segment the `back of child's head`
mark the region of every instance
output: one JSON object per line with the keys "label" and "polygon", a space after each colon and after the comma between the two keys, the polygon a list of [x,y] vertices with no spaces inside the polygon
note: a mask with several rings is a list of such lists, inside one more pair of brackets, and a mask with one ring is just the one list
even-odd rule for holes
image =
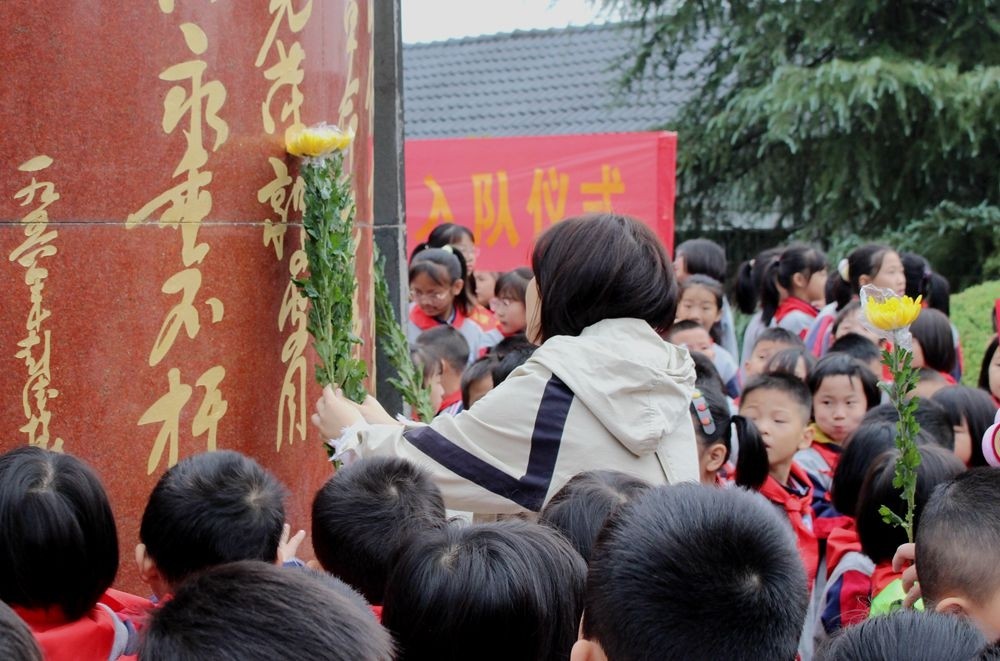
{"label": "back of child's head", "polygon": [[[914,416],[922,432],[937,445],[949,451],[953,451],[955,442],[954,431],[943,408],[930,399],[920,398]],[[863,419],[862,424],[875,421],[883,421],[895,424],[899,419],[898,412],[891,403],[883,403],[868,410]]]}
{"label": "back of child's head", "polygon": [[19,447],[0,456],[0,600],[10,605],[31,609],[59,609],[67,621],[75,621],[88,612],[113,582],[118,568],[119,554],[116,526],[108,498],[100,481],[92,469],[76,457],[33,447]]}
{"label": "back of child's head", "polygon": [[938,310],[948,317],[950,314],[950,301],[951,289],[949,281],[943,276],[936,272],[932,272],[930,278],[930,283],[928,295],[924,298],[927,302],[928,308]]}
{"label": "back of child's head", "polygon": [[529,345],[519,349],[510,350],[497,362],[492,366],[492,378],[494,387],[505,381],[510,374],[518,367],[524,364],[533,354],[537,347],[533,345]]}
{"label": "back of child's head", "polygon": [[218,451],[195,455],[184,459],[164,473],[151,493],[141,520],[140,539],[160,574],[173,588],[193,573],[209,567],[239,560],[275,561],[285,519],[284,504],[285,489],[276,478],[252,459],[234,451]]}
{"label": "back of child's head", "polygon": [[911,252],[903,252],[899,254],[902,263],[906,282],[905,295],[915,299],[920,295],[926,299],[930,289],[932,269],[928,261],[921,255]]}
{"label": "back of child's head", "polygon": [[777,352],[765,364],[763,372],[767,374],[775,374],[779,373],[790,375],[807,383],[816,364],[816,359],[806,347],[792,347]]}
{"label": "back of child's head", "polygon": [[[961,455],[960,445],[967,442],[969,455],[967,463],[971,466],[986,466],[981,440],[987,429],[993,424],[998,408],[987,393],[979,389],[957,385],[943,388],[933,395],[932,401],[941,408],[955,432],[956,442],[956,454]],[[963,443],[959,442],[959,428],[964,436]]]}
{"label": "back of child's head", "polygon": [[749,355],[744,357],[745,364],[744,368],[747,377],[751,378],[764,372],[768,363],[775,354],[787,349],[805,348],[804,342],[798,335],[784,328],[776,327],[770,327],[765,329],[757,336]]}
{"label": "back of child's head", "polygon": [[[832,479],[831,496],[834,507],[838,512],[853,517],[857,508],[857,497],[869,470],[879,456],[895,447],[895,441],[897,433],[897,423],[893,421],[880,420],[863,420],[862,424],[849,436],[840,457]],[[917,445],[937,445],[936,441],[922,429],[916,436]]]}
{"label": "back of child's head", "polygon": [[674,321],[666,333],[667,340],[673,342],[676,335],[687,331],[700,329],[704,330],[702,326],[696,321],[688,319]]}
{"label": "back of child's head", "polygon": [[723,394],[726,390],[725,383],[716,367],[710,357],[700,352],[694,352],[690,354],[695,366],[696,383],[700,387],[705,387],[705,382]]}
{"label": "back of child's head", "polygon": [[[899,546],[908,541],[905,530],[884,521],[880,508],[885,506],[901,517],[906,513],[906,503],[902,498],[900,488],[893,484],[899,451],[894,448],[877,457],[870,468],[858,495],[855,518],[863,552],[877,564],[891,560]],[[919,529],[922,511],[935,487],[953,478],[966,468],[951,452],[931,445],[918,446],[921,460],[917,473],[915,499],[914,530]]]}
{"label": "back of child's head", "polygon": [[392,632],[400,648],[397,659],[404,661],[414,659],[512,659],[539,660],[568,658],[576,634],[583,603],[586,564],[569,542],[560,534],[549,527],[517,520],[460,527],[451,526],[410,539],[394,563],[386,588],[382,623]]}
{"label": "back of child's head", "polygon": [[763,277],[760,298],[762,316],[761,320],[765,325],[771,322],[780,303],[782,289],[790,296],[794,286],[794,279],[797,274],[801,274],[806,284],[814,274],[827,270],[825,253],[814,247],[804,244],[794,244],[785,248],[769,265]]}
{"label": "back of child's head", "polygon": [[806,579],[790,528],[773,507],[759,496],[737,489],[712,489],[698,485],[682,484],[649,490],[621,509],[601,534],[590,563],[580,646],[599,645],[609,661],[629,661],[654,658],[697,659],[793,659],[808,605]]}
{"label": "back of child's head", "polygon": [[497,364],[496,358],[491,355],[487,355],[480,358],[470,365],[462,372],[461,383],[461,390],[463,409],[468,410],[475,401],[473,397],[477,395],[482,396],[478,391],[485,387],[487,391],[495,386],[492,373]]}
{"label": "back of child's head", "polygon": [[838,310],[844,307],[860,292],[862,275],[871,279],[877,276],[882,267],[885,257],[890,254],[896,254],[892,248],[884,244],[868,243],[855,249],[839,263],[836,276],[830,279],[834,282],[831,292],[838,305]]}
{"label": "back of child's head", "polygon": [[639,494],[650,488],[649,484],[641,479],[618,471],[594,470],[576,474],[553,496],[540,513],[540,522],[557,530],[569,540],[585,561],[589,561],[593,547],[601,530],[607,521],[623,505]]}
{"label": "back of child's head", "polygon": [[767,249],[758,253],[756,257],[741,264],[738,270],[733,292],[735,302],[739,310],[748,315],[755,313],[764,276],[773,259],[779,255],[784,248],[776,247]]}
{"label": "back of child's head", "polygon": [[726,281],[727,263],[724,249],[717,243],[708,239],[698,238],[686,241],[678,245],[675,250],[675,263],[683,259],[684,276],[703,275],[720,282]]}
{"label": "back of child's head", "polygon": [[979,606],[989,605],[1000,593],[1000,567],[995,556],[1000,544],[1000,469],[982,467],[970,469],[936,490],[924,509],[920,527],[916,535],[916,551],[921,591],[925,600],[935,604],[948,597],[964,597]]}
{"label": "back of child's head", "polygon": [[923,356],[923,362],[925,366],[943,373],[949,373],[954,369],[957,357],[954,338],[948,317],[938,310],[928,308],[923,310],[910,327],[914,342],[919,344],[919,349]]}
{"label": "back of child's head", "polygon": [[501,299],[508,299],[524,303],[525,301],[527,286],[533,276],[530,268],[526,267],[519,267],[504,273],[497,280],[495,287],[495,297]]}
{"label": "back of child's head", "polygon": [[833,353],[846,354],[867,366],[881,359],[881,352],[878,346],[868,338],[860,334],[851,332],[844,335],[836,339],[830,347],[827,353]]}
{"label": "back of child's head", "polygon": [[891,614],[868,619],[855,626],[847,627],[816,651],[815,661],[858,661],[867,660],[890,661],[978,661],[987,641],[970,622],[950,615],[902,609]]}
{"label": "back of child's head", "polygon": [[43,661],[42,653],[36,641],[26,623],[6,604],[0,601],[0,659],[7,661]]}
{"label": "back of child's head", "polygon": [[172,598],[154,612],[145,631],[139,658],[145,661],[192,661],[203,659],[234,661],[288,658],[376,661],[388,661],[394,657],[391,636],[375,619],[362,601],[340,582],[307,570],[290,571],[258,562],[244,561],[215,567],[190,578]]}
{"label": "back of child's head", "polygon": [[807,383],[814,398],[825,380],[835,377],[842,376],[847,378],[851,384],[859,383],[864,400],[864,406],[866,411],[880,404],[881,396],[876,375],[871,372],[867,365],[849,354],[831,351],[819,360],[811,371]]}
{"label": "back of child's head", "polygon": [[416,465],[403,459],[384,457],[373,457],[358,461],[337,471],[316,494],[312,506],[312,540],[317,559],[324,569],[356,588],[372,603],[381,604],[390,564],[402,540],[411,534],[442,527],[447,520],[441,493],[428,474]]}
{"label": "back of child's head", "polygon": [[438,360],[444,362],[457,372],[462,372],[468,363],[470,351],[468,342],[459,330],[449,325],[439,325],[422,332],[417,336],[416,347],[427,349],[428,353]]}

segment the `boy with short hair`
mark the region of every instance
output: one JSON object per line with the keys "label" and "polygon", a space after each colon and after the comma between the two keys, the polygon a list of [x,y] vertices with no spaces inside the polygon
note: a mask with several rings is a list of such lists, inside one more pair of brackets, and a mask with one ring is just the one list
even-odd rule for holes
{"label": "boy with short hair", "polygon": [[392,560],[402,543],[413,534],[446,526],[446,515],[441,492],[424,470],[404,459],[385,457],[371,457],[356,462],[337,471],[316,494],[312,507],[312,540],[317,559],[324,569],[357,589],[375,606],[380,606]]}
{"label": "boy with short hair", "polygon": [[749,355],[744,357],[743,373],[745,382],[764,373],[768,363],[773,356],[786,349],[801,348],[805,346],[802,339],[796,334],[784,328],[774,327],[765,330],[758,336]]}
{"label": "boy with short hair", "polygon": [[441,383],[444,395],[437,414],[456,415],[463,410],[461,384],[462,374],[472,358],[468,342],[458,330],[448,325],[440,325],[422,332],[416,339],[415,346],[426,350],[441,366]]}
{"label": "boy with short hair", "polygon": [[284,502],[285,491],[278,479],[252,459],[234,451],[218,451],[195,455],[184,459],[161,476],[148,501],[140,526],[140,543],[136,548],[136,559],[140,575],[158,598],[170,594],[190,575],[209,567],[239,560],[257,560],[276,563],[285,519]]}
{"label": "boy with short hair", "polygon": [[571,661],[636,661],[653,658],[703,659],[794,659],[807,608],[806,576],[795,552],[795,542],[787,525],[762,498],[744,490],[707,488],[693,483],[651,489],[623,507],[601,533],[590,564],[580,637],[572,651]]}
{"label": "boy with short hair", "polygon": [[716,351],[716,345],[709,332],[697,321],[686,319],[677,321],[672,325],[666,336],[668,342],[686,348],[691,352],[702,353],[711,359],[724,383],[726,392],[731,397],[738,397],[740,386],[737,362],[726,351]]}
{"label": "boy with short hair", "polygon": [[923,600],[936,611],[968,616],[991,642],[1000,639],[1000,563],[996,557],[1000,545],[1000,470],[992,468],[975,468],[938,487],[922,511],[916,538],[916,563]]}

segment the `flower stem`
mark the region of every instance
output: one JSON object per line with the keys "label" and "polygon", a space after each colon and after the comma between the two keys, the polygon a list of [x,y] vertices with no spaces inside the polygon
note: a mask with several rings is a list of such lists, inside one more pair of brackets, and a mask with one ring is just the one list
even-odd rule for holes
{"label": "flower stem", "polygon": [[906,532],[908,541],[913,542],[913,524],[915,512],[915,495],[917,483],[917,472],[920,465],[921,457],[915,441],[920,428],[915,416],[919,398],[910,396],[916,386],[919,371],[912,367],[912,353],[896,341],[891,351],[883,349],[883,359],[893,376],[893,383],[886,387],[891,402],[899,415],[895,444],[899,454],[895,467],[893,486],[900,489],[902,498],[906,505],[905,517],[901,517],[886,506],[882,506],[880,512],[887,523],[902,526]]}

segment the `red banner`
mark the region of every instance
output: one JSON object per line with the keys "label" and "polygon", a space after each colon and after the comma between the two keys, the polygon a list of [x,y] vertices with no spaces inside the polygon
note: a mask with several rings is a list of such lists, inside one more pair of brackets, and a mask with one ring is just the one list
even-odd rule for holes
{"label": "red banner", "polygon": [[564,218],[590,212],[611,211],[637,217],[655,230],[672,253],[674,224],[675,170],[677,137],[673,132],[632,133],[530,137],[411,140],[406,142],[406,200],[408,251],[424,240],[436,225],[450,221],[472,228],[480,255],[477,262],[478,269],[502,271],[528,264],[535,237],[550,225]]}

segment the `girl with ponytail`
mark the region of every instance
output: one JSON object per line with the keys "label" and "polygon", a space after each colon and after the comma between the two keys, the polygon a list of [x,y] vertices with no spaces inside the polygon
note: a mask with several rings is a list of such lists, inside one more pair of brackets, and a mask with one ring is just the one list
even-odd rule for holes
{"label": "girl with ponytail", "polygon": [[771,261],[764,275],[761,292],[762,323],[778,326],[804,337],[818,313],[812,302],[824,300],[827,276],[825,255],[817,249],[806,245],[796,244],[785,249],[778,258]]}

